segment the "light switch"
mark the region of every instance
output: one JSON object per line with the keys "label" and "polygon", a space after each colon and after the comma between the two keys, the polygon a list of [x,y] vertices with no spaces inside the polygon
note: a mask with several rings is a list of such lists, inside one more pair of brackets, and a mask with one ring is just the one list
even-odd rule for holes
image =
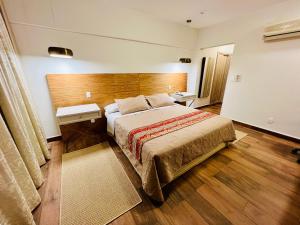
{"label": "light switch", "polygon": [[91,92],[86,92],[85,94],[86,98],[91,98]]}
{"label": "light switch", "polygon": [[168,85],[168,89],[171,90],[172,88],[172,86],[170,85]]}
{"label": "light switch", "polygon": [[232,77],[232,81],[235,82],[240,82],[242,77],[241,75],[233,75]]}
{"label": "light switch", "polygon": [[236,75],[236,82],[240,82],[242,77],[240,76],[242,75]]}

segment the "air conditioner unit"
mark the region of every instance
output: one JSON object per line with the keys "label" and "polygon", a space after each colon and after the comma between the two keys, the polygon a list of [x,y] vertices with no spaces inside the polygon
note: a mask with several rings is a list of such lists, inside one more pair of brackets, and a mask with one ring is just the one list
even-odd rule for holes
{"label": "air conditioner unit", "polygon": [[288,22],[282,23],[265,28],[264,35],[264,40],[267,41],[272,41],[298,37],[300,38],[300,19],[296,20],[295,20]]}

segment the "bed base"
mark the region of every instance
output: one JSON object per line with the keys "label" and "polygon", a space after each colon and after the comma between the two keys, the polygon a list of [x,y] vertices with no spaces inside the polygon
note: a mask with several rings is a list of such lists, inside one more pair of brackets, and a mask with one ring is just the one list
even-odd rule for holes
{"label": "bed base", "polygon": [[[177,171],[172,180],[174,180],[182,175],[191,169],[207,159],[219,151],[227,147],[229,147],[228,146],[230,142],[223,142],[213,149],[207,153],[203,155],[196,158],[187,164],[183,166]],[[122,150],[122,151],[131,163],[132,165],[132,160],[130,157],[129,153]],[[140,175],[137,169],[133,166],[134,169],[140,177]],[[112,136],[115,141],[116,142],[115,136]]]}
{"label": "bed base", "polygon": [[[169,183],[176,179],[196,166],[210,157],[215,154],[219,151],[227,147],[229,147],[228,146],[230,142],[223,142],[213,149],[207,153],[201,156],[200,156],[193,160],[189,163],[181,167],[175,174],[173,178]],[[141,176],[138,171],[136,167],[133,166],[133,160],[130,156],[131,153],[123,150],[122,151],[131,163],[134,169],[137,173],[140,177]],[[159,205],[163,202],[157,202],[150,197],[151,201],[155,202],[155,203]],[[161,187],[163,188],[168,184],[166,184]],[[115,137],[113,135],[113,139],[116,141]]]}
{"label": "bed base", "polygon": [[176,173],[174,177],[174,179],[175,179],[182,175],[191,169],[207,159],[216,153],[224,148],[228,147],[228,143],[222,143],[207,153],[195,159],[189,163],[180,168]]}

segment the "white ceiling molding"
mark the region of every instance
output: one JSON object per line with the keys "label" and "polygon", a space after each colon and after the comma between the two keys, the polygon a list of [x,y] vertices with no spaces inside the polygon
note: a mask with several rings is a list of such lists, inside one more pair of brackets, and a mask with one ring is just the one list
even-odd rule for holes
{"label": "white ceiling molding", "polygon": [[178,46],[164,44],[153,42],[141,41],[143,40],[130,39],[114,36],[110,36],[98,34],[82,32],[78,31],[69,30],[52,27],[40,25],[26,23],[10,21],[10,24],[20,25],[38,28],[51,30],[70,33],[86,35],[99,37],[104,38],[119,40],[133,42],[137,42],[137,43],[153,45],[165,47],[183,49],[188,50],[192,50],[194,49],[185,48]]}

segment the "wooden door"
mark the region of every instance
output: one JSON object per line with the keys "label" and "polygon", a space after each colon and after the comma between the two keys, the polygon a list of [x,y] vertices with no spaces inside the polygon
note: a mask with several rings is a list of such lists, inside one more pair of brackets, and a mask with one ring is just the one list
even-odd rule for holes
{"label": "wooden door", "polygon": [[213,81],[211,94],[210,99],[210,103],[213,104],[218,103],[222,103],[224,95],[227,80],[230,64],[230,55],[227,55],[219,53],[218,54],[215,69]]}

